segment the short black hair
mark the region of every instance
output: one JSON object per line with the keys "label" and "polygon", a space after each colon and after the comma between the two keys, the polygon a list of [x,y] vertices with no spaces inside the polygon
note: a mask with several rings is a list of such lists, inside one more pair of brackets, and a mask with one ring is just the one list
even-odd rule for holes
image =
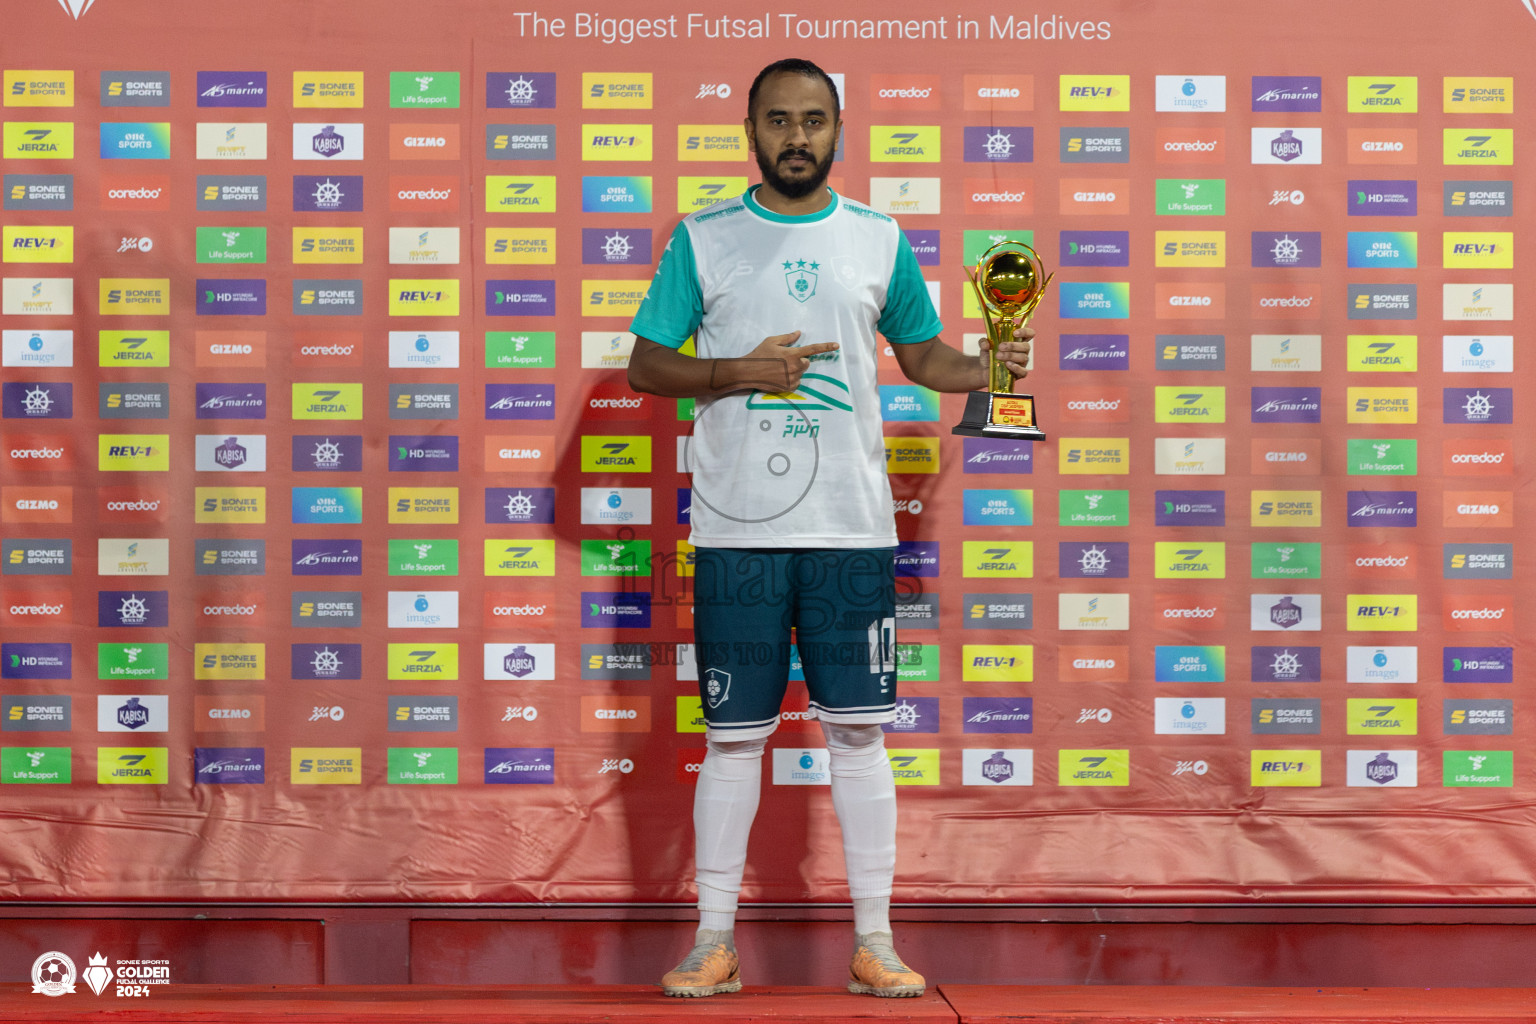
{"label": "short black hair", "polygon": [[840,120],[840,97],[836,84],[827,72],[811,61],[800,58],[786,58],[774,62],[763,68],[755,78],[749,90],[747,116],[750,120],[754,115],[755,107],[761,84],[770,76],[780,73],[791,73],[819,79],[828,87],[832,96],[834,109],[834,120]]}

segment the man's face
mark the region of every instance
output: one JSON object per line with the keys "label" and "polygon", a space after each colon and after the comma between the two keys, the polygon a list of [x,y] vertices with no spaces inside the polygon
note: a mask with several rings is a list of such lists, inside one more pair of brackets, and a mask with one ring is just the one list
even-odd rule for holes
{"label": "man's face", "polygon": [[794,73],[777,73],[764,80],[759,88],[755,113],[745,121],[746,133],[766,185],[789,199],[801,198],[821,189],[829,175],[841,128],[831,91],[821,79]]}

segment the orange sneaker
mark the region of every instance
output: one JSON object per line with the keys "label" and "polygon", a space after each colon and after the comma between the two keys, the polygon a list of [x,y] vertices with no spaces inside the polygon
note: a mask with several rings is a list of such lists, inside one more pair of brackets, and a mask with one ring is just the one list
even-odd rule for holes
{"label": "orange sneaker", "polygon": [[856,994],[866,994],[882,997],[919,997],[925,992],[926,984],[923,977],[910,969],[895,952],[892,943],[893,936],[887,932],[876,932],[857,936],[855,952],[850,967],[849,992]]}
{"label": "orange sneaker", "polygon": [[700,930],[697,935],[695,946],[678,966],[665,974],[660,983],[664,995],[678,997],[700,997],[736,992],[742,988],[739,972],[739,962],[731,932]]}

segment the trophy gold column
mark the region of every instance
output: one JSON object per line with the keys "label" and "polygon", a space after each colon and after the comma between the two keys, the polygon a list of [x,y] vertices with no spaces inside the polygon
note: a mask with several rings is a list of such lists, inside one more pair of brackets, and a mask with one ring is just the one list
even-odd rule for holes
{"label": "trophy gold column", "polygon": [[1035,250],[1024,242],[1004,240],[984,251],[975,268],[965,268],[980,305],[989,343],[987,362],[987,391],[969,392],[961,422],[951,429],[953,434],[1044,440],[1046,436],[1036,423],[1033,395],[1013,393],[1016,378],[996,355],[999,344],[1012,340],[1013,332],[1030,319],[1054,274],[1047,275]]}

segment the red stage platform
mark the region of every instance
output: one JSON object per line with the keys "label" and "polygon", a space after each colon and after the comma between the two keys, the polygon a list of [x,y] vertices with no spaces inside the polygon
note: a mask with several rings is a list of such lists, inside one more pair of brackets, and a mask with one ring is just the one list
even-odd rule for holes
{"label": "red stage platform", "polygon": [[943,986],[919,999],[875,999],[826,988],[746,988],[740,994],[695,1000],[668,999],[653,988],[630,986],[513,986],[468,988],[443,986],[257,986],[173,985],[142,999],[93,996],[82,983],[74,995],[53,998],[32,994],[28,985],[0,985],[0,1022],[118,1022],[122,1024],[190,1024],[194,1022],[276,1022],[423,1024],[675,1024],[680,1021],[713,1024],[839,1024],[850,1021],[915,1022],[919,1024],[1177,1024],[1485,1024],[1536,1021],[1536,989],[1388,989],[1105,986]]}

